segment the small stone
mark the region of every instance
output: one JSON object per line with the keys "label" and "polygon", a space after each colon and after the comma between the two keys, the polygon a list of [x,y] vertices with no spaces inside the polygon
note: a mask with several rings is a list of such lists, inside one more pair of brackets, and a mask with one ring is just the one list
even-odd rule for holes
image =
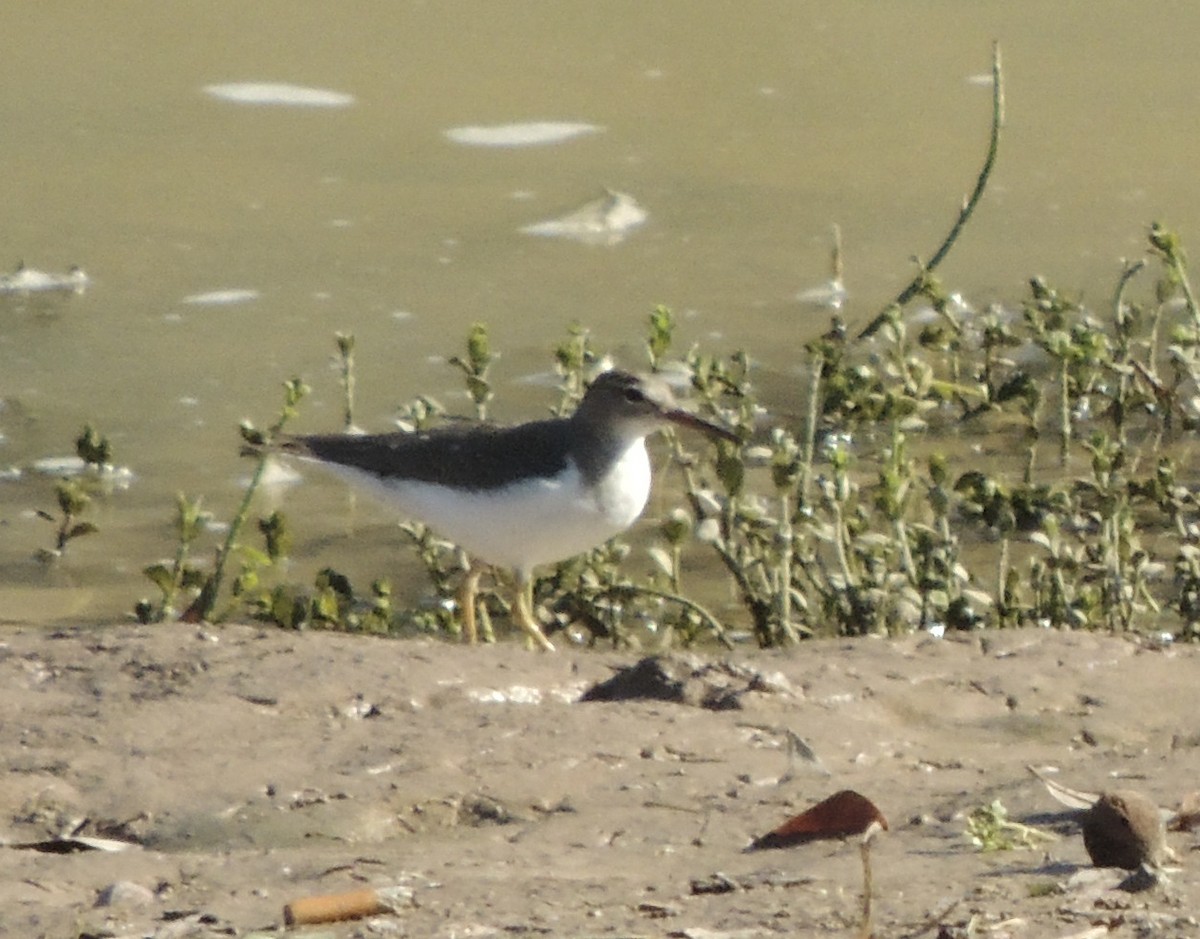
{"label": "small stone", "polygon": [[1171,831],[1192,831],[1200,826],[1200,791],[1194,791],[1184,796],[1168,825]]}
{"label": "small stone", "polygon": [[1162,863],[1168,855],[1165,837],[1165,827],[1158,806],[1147,797],[1134,790],[1117,790],[1103,794],[1084,815],[1082,828],[1085,847],[1094,865],[1098,867],[1115,867],[1134,871],[1144,863],[1155,865]]}
{"label": "small stone", "polygon": [[141,907],[151,905],[155,899],[155,894],[149,889],[139,884],[128,881],[117,881],[103,888],[97,896],[95,907]]}

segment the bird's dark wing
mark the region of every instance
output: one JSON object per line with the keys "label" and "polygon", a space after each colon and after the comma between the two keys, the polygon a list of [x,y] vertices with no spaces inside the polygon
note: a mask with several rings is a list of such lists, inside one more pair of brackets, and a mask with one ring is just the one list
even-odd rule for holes
{"label": "bird's dark wing", "polygon": [[529,476],[551,476],[565,469],[568,452],[565,420],[552,419],[508,427],[484,424],[450,425],[419,433],[394,433],[374,435],[316,435],[287,437],[281,441],[279,450],[373,473],[383,479],[407,479],[448,485],[469,490],[485,490],[499,488]]}

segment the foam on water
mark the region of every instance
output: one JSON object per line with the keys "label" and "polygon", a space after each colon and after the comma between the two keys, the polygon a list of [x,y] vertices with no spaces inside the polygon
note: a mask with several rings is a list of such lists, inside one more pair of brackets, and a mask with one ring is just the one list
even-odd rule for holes
{"label": "foam on water", "polygon": [[210,291],[189,295],[183,298],[182,302],[191,305],[231,305],[249,302],[257,299],[260,295],[257,290],[246,288],[231,288]]}
{"label": "foam on water", "polygon": [[492,147],[512,147],[535,146],[559,143],[580,136],[601,132],[603,128],[589,123],[572,122],[540,121],[497,125],[475,125],[455,127],[445,131],[445,136],[455,143],[471,146]]}
{"label": "foam on water", "polygon": [[208,95],[221,100],[242,104],[301,107],[341,108],[353,105],[356,99],[353,95],[327,89],[313,88],[286,83],[270,82],[236,82],[207,85],[203,89]]}

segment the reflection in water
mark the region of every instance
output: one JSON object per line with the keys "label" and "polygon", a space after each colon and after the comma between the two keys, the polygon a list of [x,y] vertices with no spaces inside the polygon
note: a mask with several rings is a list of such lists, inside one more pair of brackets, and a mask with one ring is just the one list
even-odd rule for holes
{"label": "reflection in water", "polygon": [[802,290],[796,294],[796,300],[803,305],[810,308],[836,311],[841,310],[847,298],[847,291],[842,279],[835,277],[822,284]]}
{"label": "reflection in water", "polygon": [[843,277],[843,249],[841,227],[835,223],[832,228],[833,242],[830,261],[830,278],[824,283],[801,291],[796,294],[796,301],[811,309],[821,310],[840,311],[848,298],[848,294]]}
{"label": "reflection in water", "polygon": [[519,229],[522,233],[550,237],[565,238],[591,244],[613,245],[622,241],[635,229],[641,226],[648,219],[648,213],[633,196],[626,193],[609,190],[606,194],[561,217],[525,226]]}

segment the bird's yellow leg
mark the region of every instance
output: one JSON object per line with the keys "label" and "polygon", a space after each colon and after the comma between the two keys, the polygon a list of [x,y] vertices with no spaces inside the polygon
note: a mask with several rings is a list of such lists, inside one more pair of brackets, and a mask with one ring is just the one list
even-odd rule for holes
{"label": "bird's yellow leg", "polygon": [[532,613],[532,598],[533,584],[531,578],[518,578],[516,601],[514,605],[514,617],[517,622],[536,646],[546,651],[555,651],[555,647],[546,637],[537,623]]}
{"label": "bird's yellow leg", "polygon": [[458,600],[462,621],[462,636],[465,643],[472,645],[476,644],[478,639],[476,620],[476,600],[481,572],[476,566],[472,565],[468,570],[460,586],[458,594]]}

